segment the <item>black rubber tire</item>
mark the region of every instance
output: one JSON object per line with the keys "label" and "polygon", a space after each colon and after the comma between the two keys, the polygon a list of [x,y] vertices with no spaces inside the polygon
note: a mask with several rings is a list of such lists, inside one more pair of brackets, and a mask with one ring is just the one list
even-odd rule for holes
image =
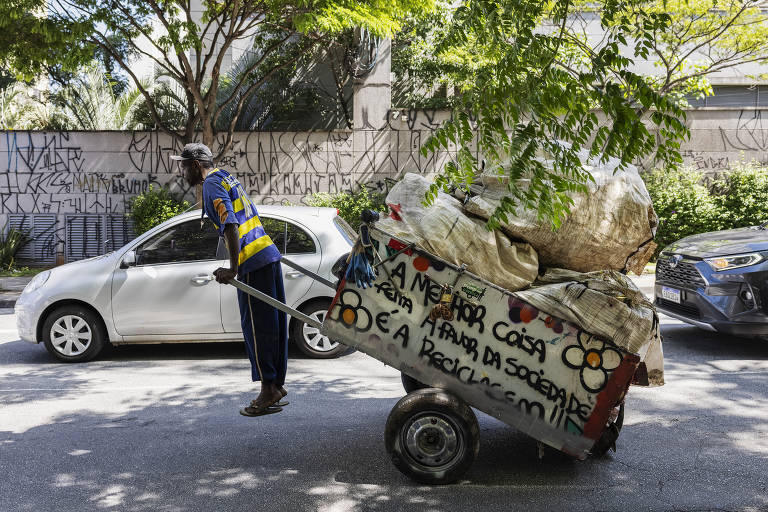
{"label": "black rubber tire", "polygon": [[[101,353],[105,346],[109,344],[105,330],[101,320],[93,311],[86,307],[78,305],[69,305],[55,309],[45,319],[42,330],[42,336],[45,347],[51,355],[62,362],[73,363],[86,362],[94,359]],[[55,323],[67,316],[75,317],[84,321],[91,335],[90,341],[85,345],[85,349],[73,355],[66,355],[55,347],[51,337],[51,330]],[[85,333],[85,326],[79,330]]]}
{"label": "black rubber tire", "polygon": [[401,372],[401,381],[404,389],[406,393],[411,393],[418,390],[428,388],[429,386],[406,374]]}
{"label": "black rubber tire", "polygon": [[[304,336],[304,328],[306,324],[293,317],[290,322],[290,330],[289,334],[290,340],[303,354],[311,358],[320,359],[328,359],[337,357],[346,351],[348,347],[340,343],[328,350],[317,350],[308,344]],[[316,299],[305,304],[298,308],[299,311],[309,316],[322,312],[323,317],[330,306],[332,299]],[[324,337],[321,343],[326,343],[330,340]]]}
{"label": "black rubber tire", "polygon": [[[385,427],[385,441],[386,449],[395,467],[407,476],[418,482],[428,484],[449,484],[463,476],[473,463],[479,451],[479,426],[475,415],[469,406],[457,397],[443,390],[434,388],[425,388],[409,394],[398,402],[391,411]],[[451,443],[448,436],[442,435],[446,431],[451,432],[456,446],[448,452],[442,453]],[[425,463],[425,457],[436,459]],[[415,447],[422,444],[426,449]],[[445,461],[439,459],[447,457]]]}

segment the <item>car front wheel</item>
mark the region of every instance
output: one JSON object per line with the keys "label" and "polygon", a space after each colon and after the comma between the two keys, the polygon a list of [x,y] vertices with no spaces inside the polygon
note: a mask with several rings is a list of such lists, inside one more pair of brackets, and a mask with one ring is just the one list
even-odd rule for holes
{"label": "car front wheel", "polygon": [[42,332],[44,344],[49,353],[63,362],[83,362],[92,360],[102,351],[106,342],[106,337],[103,326],[97,316],[90,310],[82,306],[72,305],[59,308],[48,315],[44,323]]}
{"label": "car front wheel", "polygon": [[[291,321],[290,336],[291,340],[299,349],[303,353],[312,358],[333,358],[338,356],[342,353],[347,350],[346,346],[321,334],[320,329],[311,326],[297,319],[293,318]],[[324,320],[331,303],[331,299],[321,299],[312,301],[300,307],[299,311],[312,318],[322,323]]]}

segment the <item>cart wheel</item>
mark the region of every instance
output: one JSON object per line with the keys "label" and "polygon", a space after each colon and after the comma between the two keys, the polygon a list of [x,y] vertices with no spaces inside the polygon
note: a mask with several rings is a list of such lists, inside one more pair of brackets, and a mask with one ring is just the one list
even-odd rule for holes
{"label": "cart wheel", "polygon": [[415,391],[430,387],[425,384],[412,377],[411,377],[406,374],[401,372],[401,379],[403,387],[406,393],[411,393]]}
{"label": "cart wheel", "polygon": [[385,429],[385,442],[387,451],[394,465],[403,473],[418,482],[429,484],[445,484],[453,482],[462,476],[472,464],[479,450],[479,426],[473,411],[460,399],[442,390],[434,388],[426,388],[411,393],[400,400],[390,412]]}
{"label": "cart wheel", "polygon": [[624,408],[623,402],[619,407],[619,412],[615,422],[610,422],[607,426],[600,438],[595,444],[589,453],[594,457],[603,457],[611,448],[615,453],[616,449],[615,443],[623,426]]}

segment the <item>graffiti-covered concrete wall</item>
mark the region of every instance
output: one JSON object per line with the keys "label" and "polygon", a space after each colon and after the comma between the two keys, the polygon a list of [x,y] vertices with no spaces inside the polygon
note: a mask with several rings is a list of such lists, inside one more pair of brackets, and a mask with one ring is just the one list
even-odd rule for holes
{"label": "graffiti-covered concrete wall", "polygon": [[[130,230],[124,221],[129,199],[153,186],[163,186],[190,199],[194,196],[179,175],[177,167],[169,157],[180,152],[181,144],[166,135],[154,132],[0,132],[0,227],[9,219],[12,225],[31,230],[37,241],[33,254],[24,254],[25,258],[49,263],[63,253],[68,261],[100,253],[126,241]],[[431,173],[443,167],[451,156],[450,152],[422,157],[419,150],[426,138],[448,115],[444,112],[410,112],[390,111],[383,128],[348,131],[314,132],[262,132],[236,133],[233,148],[219,164],[237,176],[257,204],[304,203],[309,195],[318,192],[334,193],[356,189],[363,185],[385,193],[390,183],[405,172]]]}
{"label": "graffiti-covered concrete wall", "polygon": [[727,171],[730,166],[741,161],[755,161],[768,166],[768,109],[756,108],[735,110],[728,108],[707,108],[687,111],[688,125],[691,130],[691,139],[682,146],[682,152],[685,163],[690,166],[708,172],[718,172]]}
{"label": "graffiti-covered concrete wall", "polygon": [[[180,152],[181,145],[168,136],[153,132],[1,132],[0,137],[0,213],[121,213],[126,211],[128,199],[154,185],[167,186],[176,192],[187,192],[176,166],[169,157]],[[364,183],[384,191],[386,181],[405,171],[430,172],[446,164],[448,153],[423,158],[418,151],[430,130],[438,125],[433,119],[418,126],[402,121],[399,113],[395,128],[378,131],[289,132],[257,132],[236,134],[233,148],[219,164],[235,174],[258,203],[269,204],[283,202],[302,203],[308,195],[317,192],[336,192],[353,189]]]}
{"label": "graffiti-covered concrete wall", "polygon": [[[30,247],[25,257],[49,264],[59,253],[71,260],[102,252],[124,242],[131,232],[124,219],[129,198],[146,190],[151,185],[165,186],[177,193],[191,195],[168,156],[180,151],[180,144],[168,136],[154,132],[0,132],[0,226],[10,220],[12,225],[25,226],[37,237],[34,252]],[[406,172],[429,174],[441,169],[452,156],[452,151],[423,157],[418,150],[431,132],[449,116],[445,111],[389,110],[378,130],[368,123],[361,130],[321,132],[253,132],[236,134],[233,148],[220,164],[237,176],[257,203],[268,204],[287,202],[302,204],[310,194],[318,192],[334,193],[366,186],[385,193],[392,182]],[[709,172],[725,171],[731,163],[743,159],[768,163],[768,110],[699,109],[687,112],[692,139],[683,145],[683,155],[687,164]]]}

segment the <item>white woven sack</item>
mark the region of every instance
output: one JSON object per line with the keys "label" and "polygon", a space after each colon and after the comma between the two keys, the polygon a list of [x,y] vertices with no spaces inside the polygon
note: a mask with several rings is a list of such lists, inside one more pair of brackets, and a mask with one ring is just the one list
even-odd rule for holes
{"label": "white woven sack", "polygon": [[425,177],[409,173],[392,188],[387,197],[387,202],[401,221],[389,218],[379,222],[379,227],[385,231],[414,242],[448,262],[458,266],[465,264],[469,271],[511,291],[527,287],[536,278],[538,270],[538,259],[535,251],[528,243],[513,243],[501,232],[488,232],[483,221],[466,216],[463,212],[460,201],[442,192],[430,207],[423,207],[422,202],[430,183]]}
{"label": "white woven sack", "polygon": [[[588,183],[589,194],[572,194],[573,204],[570,212],[559,229],[553,231],[549,224],[538,220],[535,212],[526,210],[517,212],[517,216],[508,216],[508,222],[502,224],[503,231],[512,238],[529,242],[537,250],[542,266],[568,269],[584,272],[609,269],[618,270],[631,270],[639,274],[657,246],[652,240],[658,225],[658,219],[645,185],[636,168],[630,165],[627,169],[617,171],[618,159],[611,159],[602,165],[595,160],[584,166],[594,176],[594,183]],[[478,186],[472,186],[474,194],[464,206],[468,213],[488,220],[502,199],[507,194],[508,178],[499,179],[498,171],[490,170],[481,176]],[[581,152],[582,161],[587,162],[587,152]]]}
{"label": "white woven sack", "polygon": [[646,364],[651,385],[663,385],[663,358],[658,318],[653,306],[628,277],[615,271],[602,271],[583,273],[562,269],[550,269],[534,283],[533,287],[513,294],[522,300],[551,315],[568,320],[594,335],[609,340],[622,349],[640,356]]}

